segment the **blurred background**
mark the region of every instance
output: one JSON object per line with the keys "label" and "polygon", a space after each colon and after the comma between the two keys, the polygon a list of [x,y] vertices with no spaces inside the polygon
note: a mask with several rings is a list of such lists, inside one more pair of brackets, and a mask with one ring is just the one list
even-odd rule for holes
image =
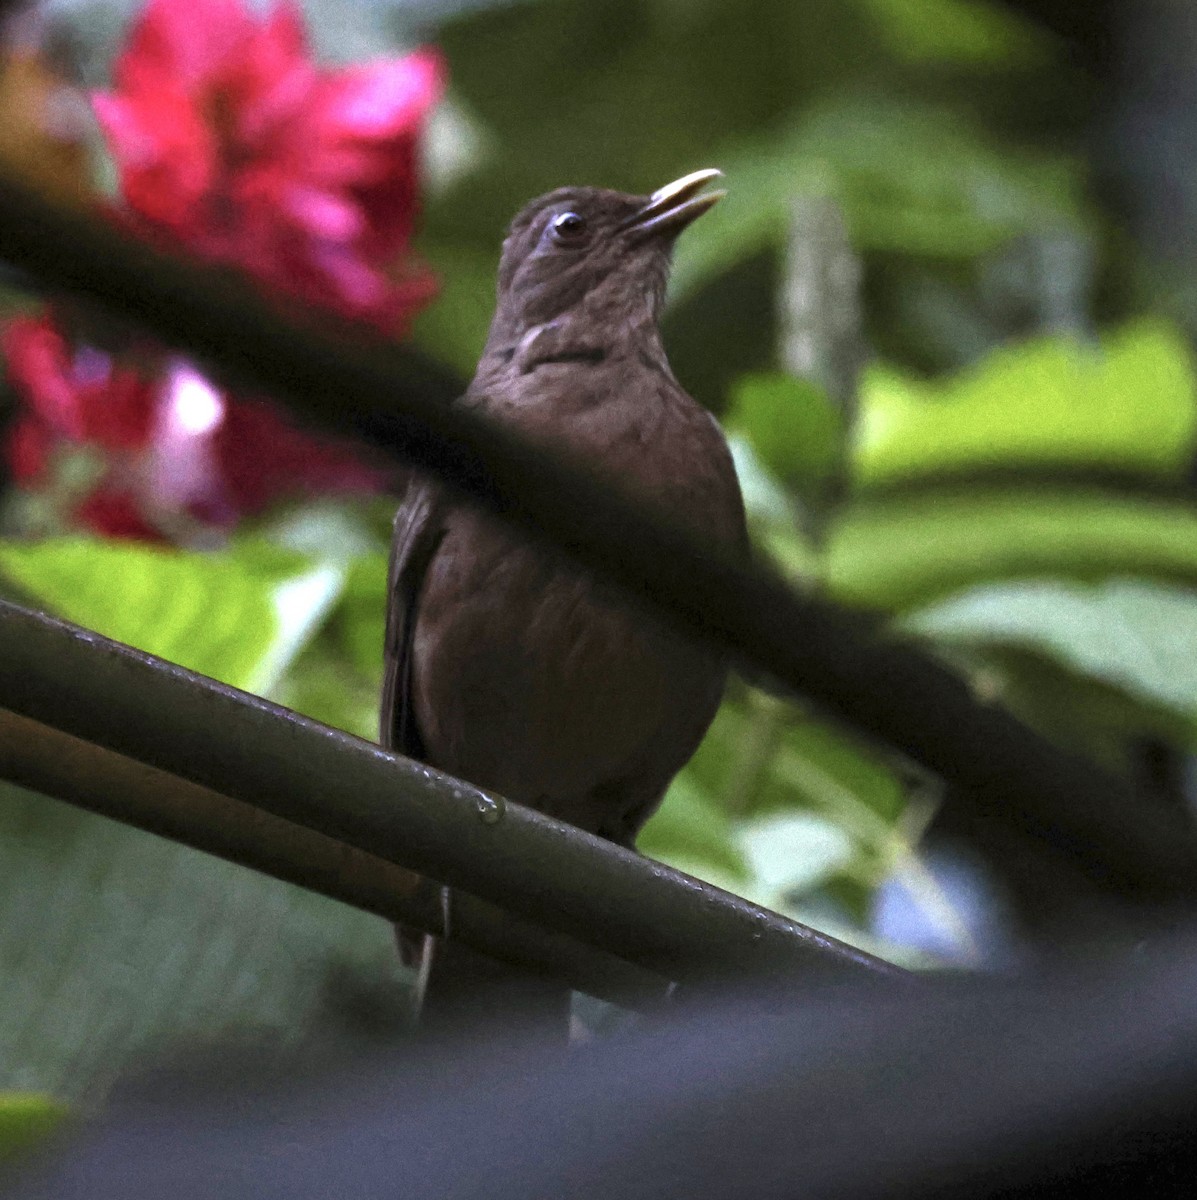
{"label": "blurred background", "polygon": [[[720,417],[732,439],[758,548],[800,586],[885,616],[971,677],[977,693],[1137,780],[1166,803],[1189,806],[1197,698],[1197,517],[1190,494],[1197,412],[1191,345],[1197,325],[1197,13],[1181,0],[499,0],[305,0],[301,14],[233,0],[49,0],[9,6],[0,95],[0,158],[62,202],[89,206],[161,242],[246,271],[285,303],[321,304],[443,363],[447,391],[471,375],[490,317],[498,252],[507,221],[529,197],[569,182],[647,192],[696,167],[721,167],[729,196],[680,242],[664,335],[678,379]],[[372,739],[380,674],[387,540],[398,480],[366,450],[299,427],[272,401],[230,394],[191,363],[58,301],[48,305],[11,271],[0,280],[6,370],[0,580],[3,593]],[[0,1089],[93,1105],[121,1072],[168,1047],[234,1035],[285,1046],[321,1034],[401,1037],[408,984],[384,922],[61,804],[0,784]],[[710,735],[640,839],[644,852],[906,965],[1008,970],[1075,932],[1083,917],[1065,882],[1042,878],[1026,845],[979,845],[953,824],[951,797],[916,765],[736,679]]]}

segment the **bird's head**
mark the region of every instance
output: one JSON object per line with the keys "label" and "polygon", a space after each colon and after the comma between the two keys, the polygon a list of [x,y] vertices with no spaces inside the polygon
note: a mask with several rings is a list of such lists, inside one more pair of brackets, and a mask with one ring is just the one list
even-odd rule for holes
{"label": "bird's head", "polygon": [[703,192],[704,187],[722,173],[708,168],[687,175],[644,197],[597,188],[571,187],[557,189],[530,202],[514,219],[503,247],[498,279],[497,331],[505,338],[513,338],[575,310],[601,320],[644,317],[654,322],[663,299],[673,244],[679,233],[722,198],[723,191]]}

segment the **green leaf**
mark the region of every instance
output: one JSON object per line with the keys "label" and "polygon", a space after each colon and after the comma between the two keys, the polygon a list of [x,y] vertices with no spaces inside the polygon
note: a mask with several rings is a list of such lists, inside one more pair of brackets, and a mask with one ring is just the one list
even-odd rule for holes
{"label": "green leaf", "polygon": [[1093,588],[1053,581],[1027,581],[977,588],[905,617],[902,628],[942,643],[972,647],[1011,646],[1039,651],[1082,673],[1116,686],[1150,703],[1166,706],[1192,717],[1197,716],[1197,593],[1145,580],[1117,579]]}
{"label": "green leaf", "polygon": [[[713,881],[712,870],[725,872],[723,887],[776,908],[798,891],[817,888],[847,870],[857,879],[876,881],[885,875],[881,868],[905,836],[899,828],[907,809],[906,788],[893,769],[848,735],[765,694],[733,687],[703,744],[669,793],[684,798],[675,810],[666,809],[647,827],[648,845],[661,836],[654,853],[690,872]],[[770,832],[777,833],[776,857],[769,857]],[[736,872],[729,873],[728,851],[735,854]],[[673,817],[679,826],[656,825]]]}
{"label": "green leaf", "polygon": [[1183,472],[1192,457],[1197,426],[1197,388],[1190,351],[1178,331],[1162,321],[1142,320],[1104,338],[1100,350],[1065,338],[1046,338],[1001,350],[971,370],[941,382],[920,382],[883,366],[867,370],[862,381],[860,416],[854,430],[854,474],[864,486],[891,483],[923,474],[1000,466],[1097,466],[1174,477]]}
{"label": "green leaf", "polygon": [[681,245],[673,277],[674,292],[682,295],[766,246],[781,246],[788,232],[791,204],[802,193],[829,193],[843,208],[855,248],[945,259],[970,259],[994,250],[1015,236],[1039,230],[1086,226],[1090,221],[1079,170],[1073,162],[1001,146],[966,118],[944,107],[851,92],[804,111],[787,130],[730,143],[718,157],[727,177],[729,197],[695,225]]}
{"label": "green leaf", "polygon": [[[870,814],[869,823],[874,829],[873,818],[890,827],[897,823],[905,809],[906,789],[892,769],[847,733],[823,721],[810,717],[793,721],[788,725],[780,742],[781,751],[774,765],[774,777],[785,791],[781,793],[790,807],[796,804],[826,812],[839,812],[841,820],[852,822],[864,810]],[[756,806],[757,811],[776,807],[779,796],[761,799]]]}
{"label": "green leaf", "polygon": [[58,1129],[69,1111],[65,1105],[51,1097],[36,1093],[0,1092],[0,1160],[7,1159],[31,1149]]}
{"label": "green leaf", "polygon": [[223,553],[193,552],[127,542],[67,537],[29,543],[0,542],[0,571],[11,583],[58,615],[100,633],[245,690],[264,694],[275,686],[301,648],[322,621],[343,587],[344,569],[328,564],[311,564],[305,557],[257,539],[245,539]]}
{"label": "green leaf", "polygon": [[950,63],[965,65],[1041,65],[1046,57],[1046,36],[1028,22],[1000,6],[975,0],[862,0],[864,7],[873,16],[885,45],[898,59],[915,64]]}
{"label": "green leaf", "polygon": [[754,891],[769,897],[773,905],[784,903],[788,897],[813,890],[832,878],[852,860],[856,852],[853,840],[843,828],[828,818],[807,812],[789,812],[760,817],[743,823],[736,832],[737,845],[747,862],[754,881]]}
{"label": "green leaf", "polygon": [[383,552],[375,552],[357,557],[350,566],[343,598],[334,615],[332,632],[343,652],[358,672],[372,681],[376,688],[381,682],[383,646],[386,620],[388,555]]}
{"label": "green leaf", "polygon": [[[331,627],[324,630],[307,646],[275,690],[274,697],[289,708],[327,724],[371,741],[376,740],[378,733],[380,681],[377,661],[371,674],[362,673],[347,657],[336,628],[337,621],[335,617]],[[375,648],[375,660],[381,647],[381,642]]]}
{"label": "green leaf", "polygon": [[973,649],[946,641],[939,646],[961,670],[969,674],[979,694],[1001,703],[1056,743],[1105,765],[1111,771],[1125,773],[1143,770],[1143,738],[1191,750],[1197,743],[1197,721],[1192,713],[1149,701],[1121,687],[1073,668],[1061,658],[1011,645],[993,644]]}
{"label": "green leaf", "polygon": [[824,579],[833,598],[852,605],[898,610],[940,599],[953,592],[991,580],[1070,576],[1084,581],[1113,576],[1162,577],[1197,585],[1197,511],[1178,503],[1078,489],[1044,489],[1035,491],[938,489],[915,496],[849,505],[840,511],[827,539]]}
{"label": "green leaf", "polygon": [[743,856],[736,848],[732,821],[726,812],[709,799],[682,774],[672,785],[664,803],[645,826],[637,840],[637,847],[641,852],[723,886],[730,886],[733,891],[749,877]]}
{"label": "green leaf", "polygon": [[495,279],[498,261],[499,239],[495,238],[492,246],[476,248],[467,244],[442,241],[423,246],[422,251],[437,275],[440,289],[436,300],[418,316],[413,324],[412,337],[425,349],[459,371],[466,380],[472,377],[485,342],[495,301]]}
{"label": "green leaf", "polygon": [[809,381],[779,373],[748,376],[740,380],[732,395],[728,426],[746,437],[760,462],[787,485],[805,493],[815,493],[831,477],[837,466],[843,423],[840,413],[821,388]]}
{"label": "green leaf", "polygon": [[380,919],[127,826],[0,784],[0,1012],[0,1089],[47,1092],[68,1101],[95,1104],[121,1072],[140,1065],[167,1046],[220,1038],[252,1038],[282,1047],[298,1047],[319,1033],[346,1032],[354,1010],[345,998],[390,999],[396,1030],[403,1027],[406,998],[390,925]]}

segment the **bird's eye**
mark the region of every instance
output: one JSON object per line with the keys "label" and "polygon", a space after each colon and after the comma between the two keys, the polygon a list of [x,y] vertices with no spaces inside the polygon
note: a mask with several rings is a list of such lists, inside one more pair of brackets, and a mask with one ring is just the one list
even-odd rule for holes
{"label": "bird's eye", "polygon": [[553,239],[559,243],[577,243],[583,239],[587,231],[587,224],[584,218],[575,212],[565,212],[555,217],[551,224],[550,229]]}

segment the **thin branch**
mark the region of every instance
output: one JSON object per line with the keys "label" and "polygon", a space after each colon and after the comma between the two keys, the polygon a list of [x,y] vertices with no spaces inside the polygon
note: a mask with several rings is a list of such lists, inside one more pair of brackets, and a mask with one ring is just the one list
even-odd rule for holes
{"label": "thin branch", "polygon": [[786,372],[819,385],[842,413],[844,429],[852,427],[856,414],[858,376],[864,359],[860,293],[862,267],[852,248],[842,210],[838,202],[827,195],[803,194],[793,200],[779,308],[782,322],[779,356]]}
{"label": "thin branch", "polygon": [[[1102,887],[1135,901],[1197,898],[1197,844],[1191,826],[1176,814],[1145,810],[1141,797],[1127,782],[1050,745],[1007,712],[976,700],[966,682],[912,648],[883,640],[875,623],[790,589],[777,575],[759,566],[749,568],[663,523],[581,462],[565,463],[526,444],[509,430],[462,406],[444,404],[427,374],[393,350],[329,335],[330,319],[287,320],[243,285],[162,254],[87,217],[54,209],[22,185],[0,181],[0,256],[35,275],[47,286],[83,297],[183,348],[240,384],[288,396],[298,411],[336,426],[368,432],[410,462],[440,474],[463,493],[543,539],[560,546],[694,632],[764,670],[779,686],[808,697],[842,720],[905,753],[956,785],[978,834],[1031,834]],[[223,752],[215,744],[204,751],[215,760]],[[149,718],[164,725],[167,713]]]}
{"label": "thin branch", "polygon": [[[399,866],[465,890],[518,916],[673,979],[687,981],[790,972],[901,976],[897,968],[805,927],[605,841],[255,697],[65,623],[0,602],[0,707],[102,747]],[[262,846],[251,837],[251,851],[290,857],[293,838]],[[288,868],[297,882],[312,874],[299,852]],[[317,878],[305,886],[327,887],[326,863],[317,862]],[[241,840],[236,831],[217,832],[208,837]]]}

